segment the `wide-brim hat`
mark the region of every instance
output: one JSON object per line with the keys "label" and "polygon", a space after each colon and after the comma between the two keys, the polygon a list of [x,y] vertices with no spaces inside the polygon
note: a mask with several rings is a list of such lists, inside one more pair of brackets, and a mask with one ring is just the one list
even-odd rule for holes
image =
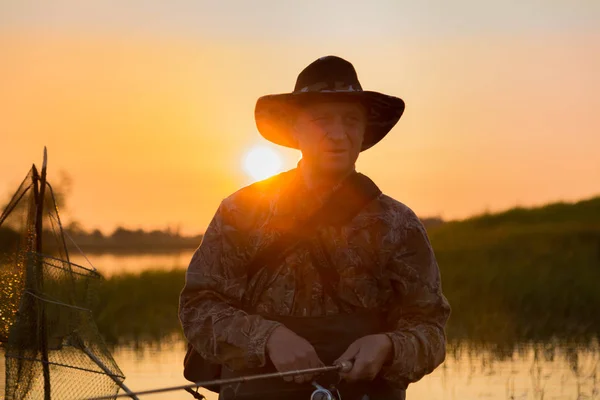
{"label": "wide-brim hat", "polygon": [[255,109],[255,118],[258,131],[266,139],[276,144],[292,148],[299,148],[292,133],[294,118],[294,110],[312,102],[327,100],[355,100],[360,102],[367,108],[367,125],[361,151],[368,149],[383,139],[397,123],[404,112],[405,102],[400,98],[373,91],[367,91],[363,90],[354,67],[351,63],[339,57],[333,56],[327,56],[318,59],[306,67],[298,76],[295,87],[294,92],[268,95],[258,98]]}

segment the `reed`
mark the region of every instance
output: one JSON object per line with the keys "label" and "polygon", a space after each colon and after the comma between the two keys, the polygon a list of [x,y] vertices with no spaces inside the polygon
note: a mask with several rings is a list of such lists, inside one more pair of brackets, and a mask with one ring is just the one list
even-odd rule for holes
{"label": "reed", "polygon": [[97,292],[97,300],[93,311],[99,329],[107,342],[112,345],[159,341],[181,333],[177,314],[179,294],[183,287],[185,280],[185,270],[148,270],[137,274],[123,274],[112,276],[100,283]]}
{"label": "reed", "polygon": [[[447,329],[449,340],[488,343],[502,346],[525,341],[573,340],[588,341],[599,336],[600,326],[600,197],[575,204],[556,204],[534,209],[516,209],[497,214],[479,216],[463,221],[446,223],[430,228],[429,235],[441,269],[444,291],[453,309]],[[154,270],[113,276],[102,282],[99,288],[99,301],[94,310],[99,328],[108,342],[113,344],[136,341],[155,341],[181,334],[177,314],[178,298],[185,281],[185,270]]]}

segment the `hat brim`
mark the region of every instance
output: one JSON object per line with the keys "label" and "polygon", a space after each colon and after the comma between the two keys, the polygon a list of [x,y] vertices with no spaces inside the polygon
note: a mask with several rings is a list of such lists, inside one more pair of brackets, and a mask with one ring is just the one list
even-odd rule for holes
{"label": "hat brim", "polygon": [[366,130],[361,151],[371,148],[385,137],[401,118],[405,108],[405,102],[399,98],[372,91],[333,91],[331,92],[299,92],[269,95],[258,98],[255,109],[255,120],[258,131],[265,139],[282,146],[298,149],[298,145],[292,133],[295,111],[304,104],[314,101],[333,100],[348,100],[361,102],[367,109],[368,113]]}

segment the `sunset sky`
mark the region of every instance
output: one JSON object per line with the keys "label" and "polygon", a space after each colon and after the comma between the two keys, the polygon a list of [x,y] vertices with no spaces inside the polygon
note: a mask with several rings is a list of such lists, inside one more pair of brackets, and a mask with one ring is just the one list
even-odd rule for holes
{"label": "sunset sky", "polygon": [[[64,219],[77,219],[87,228],[99,228],[109,234],[117,225],[148,229],[179,225],[185,233],[202,233],[222,198],[252,181],[243,169],[243,158],[254,145],[269,145],[256,131],[253,113],[256,99],[264,94],[290,91],[300,70],[319,56],[335,54],[354,62],[363,87],[403,97],[407,105],[405,115],[386,139],[361,155],[357,168],[375,180],[384,192],[412,207],[418,215],[460,219],[478,213],[563,200],[572,201],[600,194],[600,0],[548,0],[308,1],[257,0],[253,1],[78,1],[0,1],[0,198],[2,202],[14,191],[33,161],[40,164],[44,144],[49,150],[49,180],[56,183],[65,172],[73,181]],[[300,153],[272,146],[283,158],[283,169],[294,168]]]}

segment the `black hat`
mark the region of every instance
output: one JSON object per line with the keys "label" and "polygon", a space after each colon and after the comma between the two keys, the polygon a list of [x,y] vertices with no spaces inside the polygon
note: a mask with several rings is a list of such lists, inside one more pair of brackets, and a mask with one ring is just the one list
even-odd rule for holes
{"label": "black hat", "polygon": [[365,150],[373,146],[386,136],[399,120],[406,106],[402,99],[376,92],[363,90],[353,66],[350,62],[335,56],[327,56],[318,59],[306,67],[298,76],[295,87],[293,92],[263,96],[258,99],[255,110],[255,119],[258,130],[265,139],[280,145],[293,148],[299,148],[292,134],[292,125],[293,121],[290,110],[311,102],[326,99],[347,99],[359,101],[367,108],[368,113],[366,130],[361,151]]}

